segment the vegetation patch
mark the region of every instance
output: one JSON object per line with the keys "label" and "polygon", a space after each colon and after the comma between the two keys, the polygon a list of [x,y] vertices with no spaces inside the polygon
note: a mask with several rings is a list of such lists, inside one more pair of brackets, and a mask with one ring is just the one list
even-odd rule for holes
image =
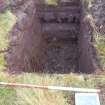
{"label": "vegetation patch", "polygon": [[103,70],[105,70],[105,36],[103,35],[98,35],[95,37],[96,41],[95,46],[97,50],[99,58],[100,58],[100,63],[102,67]]}
{"label": "vegetation patch", "polygon": [[[8,46],[8,35],[7,35],[10,30],[15,22],[15,16],[8,10],[3,13],[0,13],[0,51],[6,49]],[[1,54],[0,52],[0,70],[4,69],[5,62],[4,58],[4,54]]]}
{"label": "vegetation patch", "polygon": [[[67,74],[59,75],[61,74],[52,74],[54,75],[46,74],[36,74],[28,73],[24,73],[20,75],[14,75],[10,76],[5,74],[1,76],[0,74],[0,77],[3,79],[0,79],[0,81],[10,82],[25,83],[33,84],[38,85],[45,85],[62,86],[74,87],[89,88],[97,88],[101,87],[101,88],[103,91],[102,95],[101,93],[100,96],[101,102],[102,104],[100,105],[104,105],[105,99],[103,95],[105,91],[105,80],[104,76],[89,75]],[[1,88],[0,91],[0,103],[2,103],[2,105],[50,105],[74,105],[74,93],[70,92],[57,91],[49,90],[32,89],[20,88]]]}
{"label": "vegetation patch", "polygon": [[57,5],[58,0],[45,0],[45,3],[51,5]]}

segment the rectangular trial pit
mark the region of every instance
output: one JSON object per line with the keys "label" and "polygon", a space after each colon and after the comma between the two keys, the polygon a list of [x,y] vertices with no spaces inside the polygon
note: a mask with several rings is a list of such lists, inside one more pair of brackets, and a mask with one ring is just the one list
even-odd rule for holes
{"label": "rectangular trial pit", "polygon": [[45,71],[52,73],[56,72],[57,73],[67,73],[71,71],[71,70],[75,71],[77,64],[77,56],[78,48],[77,43],[78,45],[78,40],[80,21],[80,9],[81,9],[79,4],[79,0],[67,0],[70,2],[61,2],[57,5],[47,5],[41,4],[43,5],[38,6],[37,10],[38,16],[40,20],[42,33],[47,46],[46,45],[45,55],[44,53],[45,57],[44,71],[47,72]]}
{"label": "rectangular trial pit", "polygon": [[16,6],[19,8],[14,8],[14,11],[18,10],[17,11],[19,12],[16,12],[17,20],[16,24],[13,27],[10,33],[9,38],[10,42],[9,45],[10,51],[6,54],[5,58],[7,62],[7,69],[10,71],[16,71],[37,72],[43,72],[43,67],[45,72],[54,73],[54,72],[61,73],[66,73],[71,72],[71,70],[78,72],[87,73],[91,73],[99,69],[99,68],[96,56],[96,51],[92,43],[91,44],[92,40],[90,39],[94,37],[92,35],[93,29],[87,19],[83,19],[86,17],[86,8],[87,8],[85,4],[82,4],[80,0],[56,0],[59,2],[55,5],[47,4],[42,3],[46,0],[32,0],[30,1],[24,1],[25,6],[24,4],[18,5],[16,2]]}

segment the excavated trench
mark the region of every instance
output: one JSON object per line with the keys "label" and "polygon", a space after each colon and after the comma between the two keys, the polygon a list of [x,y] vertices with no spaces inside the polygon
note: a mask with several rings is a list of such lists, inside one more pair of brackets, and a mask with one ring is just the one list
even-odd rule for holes
{"label": "excavated trench", "polygon": [[37,6],[40,8],[37,8],[38,14],[40,21],[42,29],[42,33],[47,46],[46,45],[45,56],[46,59],[43,68],[44,66],[44,71],[47,72],[45,71],[52,73],[54,72],[59,73],[67,73],[71,71],[75,71],[77,64],[78,43],[78,39],[80,28],[79,30],[80,23],[81,9],[79,4],[79,0],[78,2],[72,1],[67,2],[60,3],[56,6],[52,5],[43,5]]}
{"label": "excavated trench", "polygon": [[7,64],[9,70],[12,71],[19,71],[36,72],[57,73],[62,73],[77,72],[90,73],[95,71],[97,66],[95,61],[93,57],[92,46],[90,43],[90,39],[89,39],[92,35],[91,27],[87,21],[85,23],[84,19],[85,15],[84,14],[84,9],[81,4],[82,3],[78,0],[59,0],[62,1],[57,4],[59,5],[50,5],[44,4],[36,0],[37,1],[33,0],[29,1],[25,2],[27,3],[21,2],[24,3],[18,6],[18,7],[14,6],[15,8],[14,10],[16,14],[17,18],[17,22],[14,26],[10,33],[10,50],[6,56]]}

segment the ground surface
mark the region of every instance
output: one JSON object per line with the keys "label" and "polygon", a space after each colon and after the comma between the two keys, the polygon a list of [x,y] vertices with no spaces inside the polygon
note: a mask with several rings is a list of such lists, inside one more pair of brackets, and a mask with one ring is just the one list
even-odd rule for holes
{"label": "ground surface", "polygon": [[[99,88],[99,86],[102,90],[102,91],[101,95],[100,93],[101,105],[105,105],[105,94],[104,96],[105,88],[105,75],[104,71],[101,73],[93,74],[89,75],[79,74],[71,74],[73,73],[67,74],[46,74],[26,73],[22,73],[18,75],[14,74],[15,75],[11,75],[6,72],[3,71],[5,63],[5,61],[3,55],[4,54],[0,54],[0,81],[3,82],[11,82],[26,83],[42,85],[54,85],[67,86],[78,87],[95,88]],[[65,92],[51,91],[47,91],[31,89],[11,88],[4,88],[0,87],[0,105],[74,105],[74,94],[72,93]],[[12,26],[15,20],[13,15],[8,11],[4,12],[6,13],[1,13],[0,16],[0,49],[5,49],[8,44],[6,38],[7,40],[6,34]],[[96,46],[100,53],[104,54],[104,47],[105,49],[104,43],[102,47],[99,43],[96,45]],[[103,60],[103,66],[105,63],[104,58]],[[103,53],[99,50],[100,49],[102,49]],[[98,41],[99,42],[99,38]]]}

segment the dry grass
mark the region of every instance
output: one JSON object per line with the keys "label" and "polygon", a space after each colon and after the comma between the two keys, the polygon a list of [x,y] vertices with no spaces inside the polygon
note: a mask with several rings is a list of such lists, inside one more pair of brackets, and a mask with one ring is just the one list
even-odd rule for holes
{"label": "dry grass", "polygon": [[45,0],[46,4],[55,5],[57,5],[58,0]]}
{"label": "dry grass", "polygon": [[[70,92],[55,91],[41,90],[36,89],[16,88],[2,88],[4,89],[0,89],[0,105],[73,105],[74,103],[74,94]],[[96,88],[100,86],[104,91],[105,87],[105,80],[104,75],[102,76],[103,75],[98,76],[94,75],[90,75],[66,74],[62,75],[58,74],[53,75],[47,74],[40,74],[24,73],[20,75],[12,75],[10,78],[8,74],[7,75],[3,73],[2,72],[2,77],[0,74],[0,81],[15,82],[22,83],[26,83],[42,85],[49,85],[64,86],[81,87],[92,88]],[[101,96],[101,103],[103,103],[102,105],[104,105],[105,98],[104,98],[101,93],[100,98]]]}

